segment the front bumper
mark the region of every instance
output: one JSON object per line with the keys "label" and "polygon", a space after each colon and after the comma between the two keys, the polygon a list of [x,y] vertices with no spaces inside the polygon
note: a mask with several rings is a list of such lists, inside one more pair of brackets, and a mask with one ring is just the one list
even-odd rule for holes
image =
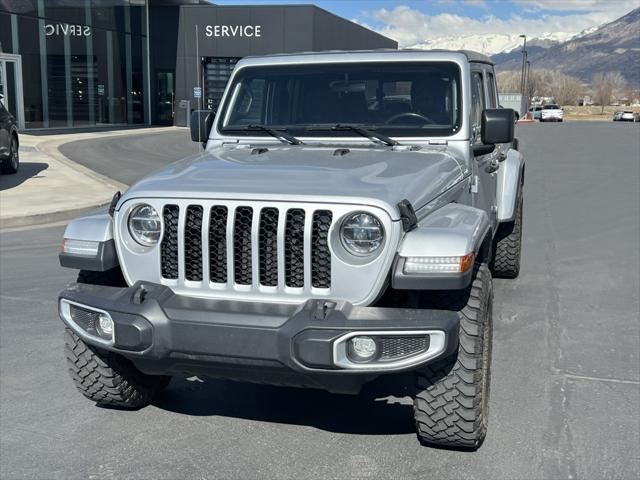
{"label": "front bumper", "polygon": [[[128,288],[120,288],[79,284],[69,287],[60,294],[59,306],[62,320],[86,342],[100,348],[120,353],[130,359],[141,371],[151,374],[199,374],[264,383],[323,388],[338,392],[357,392],[363,384],[381,374],[412,370],[453,353],[458,346],[458,316],[453,311],[366,307],[356,307],[346,302],[323,300],[309,300],[301,305],[258,303],[197,298],[176,295],[166,286],[140,282]],[[397,362],[373,362],[369,364],[345,361],[345,344],[354,333],[397,339],[419,334],[427,337],[426,350]],[[90,334],[71,318],[69,305],[107,313],[114,322],[114,337],[110,342]]]}

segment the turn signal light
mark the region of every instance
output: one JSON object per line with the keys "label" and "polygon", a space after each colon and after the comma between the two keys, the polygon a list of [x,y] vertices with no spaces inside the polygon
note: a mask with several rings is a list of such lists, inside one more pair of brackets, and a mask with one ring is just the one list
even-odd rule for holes
{"label": "turn signal light", "polygon": [[99,242],[95,241],[89,241],[72,239],[68,239],[64,238],[61,248],[62,253],[74,255],[89,256],[93,257],[97,256],[99,248]]}
{"label": "turn signal light", "polygon": [[407,274],[450,273],[464,273],[474,266],[475,253],[470,253],[463,256],[422,257],[407,257],[404,265],[403,272]]}

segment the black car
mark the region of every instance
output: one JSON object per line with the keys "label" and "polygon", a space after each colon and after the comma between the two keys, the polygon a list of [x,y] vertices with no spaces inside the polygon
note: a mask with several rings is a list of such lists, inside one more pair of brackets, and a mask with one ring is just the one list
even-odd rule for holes
{"label": "black car", "polygon": [[13,174],[17,172],[19,167],[19,141],[17,125],[13,116],[9,113],[0,101],[0,173],[5,174]]}

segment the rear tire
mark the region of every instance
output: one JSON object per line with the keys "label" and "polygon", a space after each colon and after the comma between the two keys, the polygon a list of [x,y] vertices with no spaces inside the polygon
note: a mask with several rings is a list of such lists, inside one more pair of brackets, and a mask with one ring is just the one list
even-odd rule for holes
{"label": "rear tire", "polygon": [[523,201],[521,187],[517,200],[515,216],[514,221],[500,224],[494,239],[494,252],[491,264],[491,269],[494,276],[500,278],[515,278],[519,275],[521,259],[522,227]]}
{"label": "rear tire", "polygon": [[5,174],[14,174],[18,172],[19,166],[19,152],[18,141],[15,135],[11,135],[11,138],[9,152],[9,157],[0,164],[0,173]]}
{"label": "rear tire", "polygon": [[149,404],[169,383],[171,377],[146,375],[135,368],[131,361],[119,355],[106,351],[100,351],[96,348],[85,343],[70,329],[65,329],[65,354],[70,374],[78,390],[87,398],[102,406],[113,406],[134,409],[141,408]]}
{"label": "rear tire", "polygon": [[418,438],[425,444],[451,448],[476,449],[482,444],[486,436],[489,408],[491,348],[492,344],[492,311],[493,295],[491,273],[485,263],[475,266],[475,278],[466,290],[435,292],[425,292],[427,307],[457,311],[460,319],[458,352],[449,357],[429,365],[416,373],[419,391],[414,399],[414,415]]}

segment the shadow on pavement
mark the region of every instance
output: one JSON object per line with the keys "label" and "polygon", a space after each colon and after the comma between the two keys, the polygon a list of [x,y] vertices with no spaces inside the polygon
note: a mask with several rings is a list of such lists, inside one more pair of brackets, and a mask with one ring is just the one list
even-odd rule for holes
{"label": "shadow on pavement", "polygon": [[[157,408],[190,416],[222,416],[274,423],[311,426],[322,430],[340,433],[374,435],[407,434],[415,432],[412,400],[402,396],[411,395],[410,391],[398,392],[398,388],[386,381],[368,384],[358,396],[334,394],[319,390],[277,387],[198,377],[174,377],[169,387],[154,403]],[[388,394],[391,388],[397,396]]]}
{"label": "shadow on pavement", "polygon": [[31,178],[38,178],[38,174],[49,167],[48,163],[38,162],[25,162],[21,160],[19,166],[18,172],[16,174],[0,175],[0,191],[10,189],[19,185]]}

